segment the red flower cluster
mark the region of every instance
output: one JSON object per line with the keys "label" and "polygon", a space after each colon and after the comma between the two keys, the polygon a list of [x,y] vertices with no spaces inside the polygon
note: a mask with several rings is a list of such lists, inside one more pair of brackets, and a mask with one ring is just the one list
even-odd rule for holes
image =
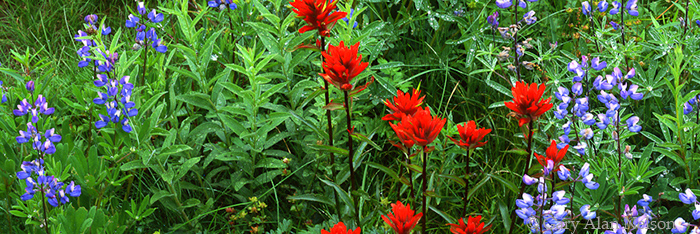
{"label": "red flower cluster", "polygon": [[491,225],[484,227],[485,224],[481,222],[481,216],[471,217],[470,215],[466,224],[464,222],[464,218],[461,218],[457,224],[447,224],[453,227],[449,230],[454,234],[482,234],[490,230]]}
{"label": "red flower cluster", "polygon": [[325,37],[330,37],[330,30],[339,19],[346,17],[347,13],[339,11],[333,12],[336,8],[337,1],[319,0],[298,0],[289,3],[293,6],[293,10],[298,16],[309,24],[299,29],[299,32],[302,33],[313,30],[318,30],[319,35]]}
{"label": "red flower cluster", "polygon": [[558,165],[563,159],[569,147],[569,145],[567,145],[563,148],[560,151],[557,147],[556,141],[552,140],[551,144],[550,145],[546,151],[546,156],[536,154],[535,152],[534,154],[540,164],[541,165],[546,168],[547,166],[547,162],[551,160],[552,162],[553,160],[553,167],[554,171],[558,170]]}
{"label": "red flower cluster", "polygon": [[414,144],[424,147],[433,142],[442,129],[446,121],[446,119],[431,115],[429,108],[420,108],[413,116],[407,115],[397,124],[390,123],[390,125],[397,133],[402,132],[412,139]]}
{"label": "red flower cluster", "polygon": [[345,224],[342,222],[340,222],[330,229],[330,232],[325,230],[321,230],[321,234],[361,234],[361,230],[359,227],[355,230],[347,229],[346,228]]}
{"label": "red flower cluster", "polygon": [[410,209],[410,204],[405,205],[398,201],[395,203],[391,204],[393,214],[382,215],[382,218],[387,224],[391,226],[394,231],[398,234],[409,234],[424,214],[419,212],[416,216],[414,211]]}
{"label": "red flower cluster", "polygon": [[404,93],[400,90],[397,90],[397,96],[393,98],[393,102],[392,104],[388,98],[384,103],[392,112],[383,117],[382,120],[389,121],[400,121],[403,117],[407,115],[411,116],[415,114],[420,108],[423,102],[424,96],[420,97],[420,90],[413,89],[413,93]]}
{"label": "red flower cluster", "polygon": [[486,135],[492,131],[491,129],[481,128],[477,129],[474,121],[469,121],[462,125],[457,125],[458,130],[461,139],[459,141],[454,139],[450,137],[457,145],[466,150],[472,149],[484,146],[488,141],[481,142]]}
{"label": "red flower cluster", "polygon": [[338,46],[329,45],[329,49],[321,53],[325,59],[322,65],[325,73],[318,74],[323,77],[327,82],[331,83],[343,91],[352,91],[352,93],[356,93],[362,91],[365,87],[373,81],[371,81],[364,85],[353,90],[353,85],[349,83],[368,66],[368,63],[361,62],[362,56],[358,54],[359,42],[349,48],[345,46],[344,42],[342,40]]}
{"label": "red flower cluster", "polygon": [[551,97],[545,100],[541,100],[546,87],[544,83],[538,86],[535,82],[529,85],[523,82],[517,82],[515,87],[511,88],[513,98],[512,102],[506,102],[505,106],[514,111],[514,114],[519,117],[519,125],[521,126],[535,120],[540,116],[552,108],[553,104],[550,103]]}

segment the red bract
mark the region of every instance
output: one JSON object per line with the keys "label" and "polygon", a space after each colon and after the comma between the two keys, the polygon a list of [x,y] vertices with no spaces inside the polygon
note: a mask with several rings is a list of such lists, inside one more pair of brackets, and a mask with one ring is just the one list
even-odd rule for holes
{"label": "red bract", "polygon": [[404,116],[402,120],[396,125],[390,123],[393,129],[398,132],[402,131],[414,141],[414,144],[424,147],[433,142],[442,129],[447,119],[442,119],[436,116],[432,116],[428,108],[424,109],[420,108],[413,116]]}
{"label": "red bract", "polygon": [[[349,91],[353,89],[353,85],[349,83],[368,66],[368,63],[361,62],[362,55],[358,55],[359,42],[349,48],[345,46],[344,42],[342,40],[338,46],[329,45],[328,49],[322,53],[325,60],[322,65],[325,73],[318,74],[323,77],[327,82],[331,83],[343,91]],[[353,93],[361,91],[362,90],[353,90]]]}
{"label": "red bract", "polygon": [[420,90],[413,89],[413,93],[403,93],[401,90],[397,90],[397,96],[393,97],[393,102],[392,104],[388,98],[384,103],[391,111],[391,113],[383,117],[382,120],[389,121],[396,121],[401,120],[404,115],[412,115],[419,110],[423,102],[424,96],[420,97]]}
{"label": "red bract", "polygon": [[414,215],[415,212],[410,208],[410,204],[405,205],[398,201],[395,203],[391,204],[393,214],[382,215],[382,219],[391,226],[394,231],[398,234],[409,234],[424,214],[419,212],[417,215]]}
{"label": "red bract", "polygon": [[546,87],[544,83],[538,86],[535,82],[529,85],[523,82],[517,82],[515,87],[511,88],[513,98],[512,102],[506,102],[505,106],[514,111],[514,114],[519,117],[519,124],[520,126],[534,120],[552,108],[553,104],[550,103],[551,97],[542,101],[542,96]]}
{"label": "red bract", "polygon": [[392,144],[402,150],[402,151],[407,152],[408,149],[412,148],[415,143],[414,142],[410,136],[404,131],[396,125],[394,125],[390,123],[390,125],[395,132],[400,141],[401,142],[391,142]]}
{"label": "red bract", "polygon": [[457,224],[447,224],[453,227],[449,230],[454,234],[481,234],[486,232],[490,230],[491,225],[484,227],[485,224],[481,222],[481,216],[473,217],[469,216],[466,225],[462,217]]}
{"label": "red bract", "polygon": [[349,229],[346,230],[346,227],[344,223],[342,222],[340,222],[335,225],[335,226],[331,228],[330,232],[325,230],[321,230],[321,234],[359,234],[361,233],[361,229],[359,227],[355,230],[354,231]]}
{"label": "red bract", "polygon": [[535,153],[534,154],[540,164],[541,165],[546,168],[547,167],[547,163],[549,160],[553,161],[553,169],[558,170],[557,166],[563,159],[568,149],[569,145],[567,145],[563,148],[560,151],[557,147],[556,141],[553,140],[550,145],[546,151],[546,156],[539,155]]}
{"label": "red bract", "polygon": [[293,6],[292,10],[297,14],[299,18],[302,18],[309,24],[299,29],[299,32],[302,33],[313,30],[318,30],[319,35],[326,37],[329,37],[331,29],[339,19],[346,17],[347,13],[338,11],[333,12],[336,8],[336,1],[320,0],[298,0],[289,3]]}
{"label": "red bract", "polygon": [[481,142],[486,135],[492,131],[491,129],[481,128],[477,129],[474,121],[469,121],[465,124],[461,125],[457,125],[458,130],[461,139],[459,141],[454,139],[450,137],[457,145],[466,150],[473,149],[485,145],[488,141]]}

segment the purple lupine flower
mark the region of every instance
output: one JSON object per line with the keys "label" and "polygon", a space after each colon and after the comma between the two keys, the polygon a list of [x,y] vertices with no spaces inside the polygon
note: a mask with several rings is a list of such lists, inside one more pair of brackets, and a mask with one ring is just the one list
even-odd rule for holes
{"label": "purple lupine flower", "polygon": [[583,123],[590,126],[595,124],[595,117],[594,115],[590,113],[587,113],[583,116],[582,121]]}
{"label": "purple lupine flower", "polygon": [[[342,18],[342,20],[346,22],[346,24],[350,25],[349,24],[349,22],[351,18],[352,18],[354,13],[354,9],[350,9],[352,10],[347,14],[345,18]],[[356,21],[355,21],[353,25],[353,28],[356,28],[358,24]]]}
{"label": "purple lupine flower", "polygon": [[3,87],[3,83],[0,79],[0,91],[2,94],[2,98],[0,102],[0,103],[4,103],[7,102],[7,98],[5,92],[5,88]]}
{"label": "purple lupine flower", "polygon": [[84,21],[89,24],[92,25],[96,23],[98,19],[98,16],[93,14],[89,14],[91,15],[88,15],[84,17]]}
{"label": "purple lupine flower", "polygon": [[539,181],[535,178],[533,178],[526,174],[524,174],[523,177],[523,183],[527,185],[531,185],[538,182]]}
{"label": "purple lupine flower", "polygon": [[558,92],[555,92],[555,96],[556,98],[564,103],[570,103],[571,99],[569,96],[569,91],[567,88],[559,86],[557,89]]}
{"label": "purple lupine flower", "polygon": [[591,60],[591,66],[592,68],[599,71],[607,67],[607,62],[603,61],[601,62],[599,57],[596,57]]}
{"label": "purple lupine flower", "polygon": [[563,130],[565,135],[571,134],[570,133],[571,129],[570,125],[571,127],[571,121],[569,121],[563,125],[562,126],[562,130]]}
{"label": "purple lupine flower", "polygon": [[516,199],[516,206],[518,206],[520,208],[525,208],[530,207],[533,205],[534,199],[530,194],[524,193],[523,194],[523,199]]}
{"label": "purple lupine flower", "polygon": [[26,86],[26,88],[29,92],[33,93],[35,89],[35,85],[34,81],[31,80],[27,82],[25,88]]}
{"label": "purple lupine flower", "polygon": [[101,29],[102,27],[101,34],[104,35],[108,35],[110,34],[112,30],[111,27],[107,26],[109,27],[105,27],[103,24],[102,26]]}
{"label": "purple lupine flower", "polygon": [[613,21],[610,21],[610,25],[616,30],[619,30],[620,29],[620,25]]}
{"label": "purple lupine flower", "polygon": [[125,26],[129,28],[132,28],[137,26],[139,21],[139,18],[133,15],[133,14],[129,14],[128,19],[127,18]]}
{"label": "purple lupine flower", "polygon": [[499,25],[498,19],[499,15],[499,13],[500,12],[496,11],[495,12],[487,17],[487,21],[492,27],[493,28],[497,28]]}
{"label": "purple lupine flower", "polygon": [[596,212],[590,210],[590,205],[586,204],[587,205],[583,205],[580,209],[581,215],[583,219],[588,220],[594,219],[596,216]]}
{"label": "purple lupine flower", "polygon": [[559,178],[563,181],[568,180],[568,177],[569,179],[571,175],[570,170],[563,165],[559,165],[559,171],[557,173]]}
{"label": "purple lupine flower", "polygon": [[688,204],[692,204],[696,202],[697,200],[697,198],[693,191],[691,189],[687,188],[684,193],[679,194],[679,198],[683,203]]}
{"label": "purple lupine flower", "polygon": [[100,120],[96,121],[95,123],[95,127],[99,129],[99,128],[103,128],[103,127],[107,126],[110,121],[110,118],[107,116],[100,114],[99,113]]}
{"label": "purple lupine flower", "polygon": [[582,137],[586,139],[587,140],[589,140],[593,137],[594,133],[592,129],[591,128],[588,128],[581,130],[580,135],[581,133]]}
{"label": "purple lupine flower", "polygon": [[582,1],[582,14],[587,15],[589,15],[591,10],[591,7],[589,2],[588,1],[584,1],[583,3]]}
{"label": "purple lupine flower", "polygon": [[627,4],[626,5],[626,9],[627,9],[629,14],[633,16],[638,16],[639,14],[638,9],[637,0],[628,0]]}
{"label": "purple lupine flower", "polygon": [[560,190],[552,193],[552,201],[557,204],[559,205],[563,205],[567,204],[570,200],[570,199],[565,197],[566,192],[564,190]]}
{"label": "purple lupine flower", "polygon": [[84,46],[76,52],[82,59],[83,60],[80,60],[78,65],[80,68],[88,66],[91,59],[86,57],[91,56],[91,55],[89,46]]}
{"label": "purple lupine flower", "polygon": [[151,22],[155,23],[159,23],[163,21],[164,17],[162,13],[157,13],[155,9],[152,9],[152,11],[148,13],[148,17]]}
{"label": "purple lupine flower", "polygon": [[575,96],[579,96],[583,94],[583,92],[582,83],[578,82],[573,85],[571,90],[572,92]]}
{"label": "purple lupine flower", "polygon": [[628,91],[626,85],[622,85],[622,87],[620,91],[620,94],[623,99],[627,99],[627,97],[629,97],[634,100],[640,100],[643,98],[643,94],[641,93],[637,93],[638,86],[633,84],[631,84],[629,89]]}
{"label": "purple lupine flower", "polygon": [[700,204],[696,202],[695,204],[694,202],[695,210],[692,211],[692,215],[694,219],[695,220],[696,220],[700,219]]}
{"label": "purple lupine flower", "polygon": [[576,103],[573,108],[572,110],[576,116],[581,117],[582,117],[586,114],[589,109],[588,102],[588,97],[584,97],[576,99]]}
{"label": "purple lupine flower", "polygon": [[139,14],[144,15],[148,12],[147,11],[144,5],[144,2],[138,2],[137,5],[137,12],[138,10]]}
{"label": "purple lupine flower", "polygon": [[693,106],[688,102],[684,103],[684,114],[686,115],[690,114],[693,110]]}
{"label": "purple lupine flower", "polygon": [[166,53],[167,51],[167,46],[163,45],[161,39],[155,39],[153,42],[152,47],[158,52],[162,53]]}
{"label": "purple lupine flower", "polygon": [[39,140],[40,136],[38,133],[37,129],[32,124],[32,122],[28,122],[27,125],[27,131],[18,130],[20,135],[16,137],[16,141],[20,144],[26,143],[32,140],[36,137],[38,137],[37,140]]}
{"label": "purple lupine flower", "polygon": [[219,10],[222,10],[226,9],[226,4],[232,10],[233,10],[237,9],[237,5],[231,0],[211,0],[213,1],[208,1],[208,6],[210,7],[219,8]]}
{"label": "purple lupine flower", "polygon": [[608,4],[606,0],[604,0],[598,3],[598,7],[597,8],[599,12],[605,12],[607,10],[608,6]]}
{"label": "purple lupine flower", "polygon": [[639,117],[635,116],[631,116],[633,117],[628,118],[626,122],[627,122],[628,130],[632,132],[637,132],[641,131],[642,127],[639,125],[636,124],[639,122]]}
{"label": "purple lupine flower", "polygon": [[512,0],[496,0],[496,5],[501,8],[505,8],[503,9],[510,7],[512,4]]}
{"label": "purple lupine flower", "polygon": [[638,201],[637,204],[643,207],[648,207],[651,202],[653,202],[653,197],[646,194],[643,194],[643,198]]}
{"label": "purple lupine flower", "polygon": [[558,104],[555,111],[554,109],[554,114],[557,119],[564,119],[568,115],[567,104],[565,103],[561,103],[559,106]]}
{"label": "purple lupine flower", "polygon": [[574,145],[574,149],[576,149],[579,154],[584,155],[585,155],[586,149],[587,148],[587,144],[584,142],[578,142],[578,143],[575,147]]}
{"label": "purple lupine flower", "polygon": [[567,135],[563,135],[559,137],[559,140],[562,142],[557,144],[557,149],[560,150],[567,146],[570,142],[570,140]]}
{"label": "purple lupine flower", "polygon": [[600,122],[597,122],[596,124],[598,128],[602,130],[606,128],[610,123],[610,118],[605,114],[601,113],[596,116],[599,118]]}
{"label": "purple lupine flower", "polygon": [[687,223],[683,218],[679,217],[673,222],[674,224],[674,226],[672,230],[671,229],[672,233],[685,233],[687,230],[687,226],[691,225]]}
{"label": "purple lupine flower", "polygon": [[609,11],[609,14],[614,15],[618,13],[619,13],[619,11],[621,7],[621,3],[617,1],[614,1],[610,4],[614,7]]}
{"label": "purple lupine flower", "polygon": [[529,11],[523,16],[523,20],[525,21],[527,25],[530,25],[536,22],[537,18],[535,15],[535,11]]}
{"label": "purple lupine flower", "polygon": [[65,192],[71,196],[73,197],[77,197],[81,195],[81,189],[80,185],[75,185],[74,181],[70,181],[72,182],[66,187]]}

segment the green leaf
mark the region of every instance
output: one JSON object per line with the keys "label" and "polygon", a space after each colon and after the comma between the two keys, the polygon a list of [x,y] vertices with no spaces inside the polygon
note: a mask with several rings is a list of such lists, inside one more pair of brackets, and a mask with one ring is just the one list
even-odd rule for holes
{"label": "green leaf", "polygon": [[329,205],[329,206],[333,206],[335,205],[328,197],[314,194],[303,194],[301,195],[291,196],[286,199],[291,200],[301,200],[306,201],[317,202]]}
{"label": "green leaf", "polygon": [[177,96],[177,100],[184,102],[196,107],[204,108],[210,111],[216,111],[216,109],[213,103],[210,99],[208,95],[202,93],[198,93],[194,92],[196,93],[184,94]]}
{"label": "green leaf", "polygon": [[180,166],[180,167],[177,174],[177,176],[172,180],[177,181],[181,178],[196,164],[200,161],[201,157],[196,157],[188,160]]}

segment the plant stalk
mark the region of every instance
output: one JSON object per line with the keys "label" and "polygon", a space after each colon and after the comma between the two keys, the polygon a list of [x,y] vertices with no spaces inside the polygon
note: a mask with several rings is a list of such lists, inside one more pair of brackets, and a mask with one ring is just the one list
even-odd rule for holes
{"label": "plant stalk", "polygon": [[[327,129],[329,141],[328,145],[333,147],[333,128],[332,124],[331,111],[327,109],[326,113],[327,125]],[[335,171],[334,164],[335,160],[334,153],[330,152],[330,165],[333,177],[332,180],[336,180],[337,174],[336,169]],[[326,107],[330,102],[330,96],[329,83],[323,78],[324,83],[324,87],[326,91],[325,94],[325,103]],[[338,195],[337,193],[334,193],[334,197],[336,202],[336,212],[339,216],[341,211],[340,206]],[[325,37],[321,37],[320,42],[321,40],[321,51],[324,52],[326,47]],[[324,61],[324,56],[321,56],[321,59],[322,65]],[[323,72],[323,65],[322,66],[321,72]]]}
{"label": "plant stalk", "polygon": [[469,190],[469,185],[470,165],[470,160],[473,150],[467,150],[467,155],[465,169],[466,167],[465,182],[465,186],[463,202],[463,217],[466,217],[468,213],[467,211],[467,207]]}
{"label": "plant stalk", "polygon": [[353,199],[355,210],[355,216],[358,226],[361,226],[359,216],[359,205],[356,198],[352,193],[357,190],[357,184],[355,179],[355,175],[353,159],[354,153],[353,147],[352,132],[353,132],[351,120],[351,106],[349,100],[349,95],[348,91],[344,91],[344,95],[346,110],[346,117],[348,137],[348,154],[350,170],[351,190],[352,190],[350,194]]}
{"label": "plant stalk", "polygon": [[43,187],[42,189],[41,187],[40,189],[42,196],[42,203],[44,215],[44,227],[46,234],[50,234],[48,227],[48,219],[46,203],[46,198]]}
{"label": "plant stalk", "polygon": [[147,54],[148,48],[147,41],[149,40],[146,38],[144,38],[144,50],[143,54],[144,58],[143,63],[143,74],[141,78],[141,84],[139,85],[144,85],[146,81],[146,73],[148,53]]}
{"label": "plant stalk", "polygon": [[422,198],[422,210],[423,216],[421,220],[422,224],[422,232],[423,234],[427,234],[427,222],[428,218],[427,211],[427,191],[426,193],[427,187],[427,169],[428,155],[427,151],[428,147],[424,146],[421,155],[423,159],[423,169],[421,175],[422,173],[422,193],[423,191]]}

